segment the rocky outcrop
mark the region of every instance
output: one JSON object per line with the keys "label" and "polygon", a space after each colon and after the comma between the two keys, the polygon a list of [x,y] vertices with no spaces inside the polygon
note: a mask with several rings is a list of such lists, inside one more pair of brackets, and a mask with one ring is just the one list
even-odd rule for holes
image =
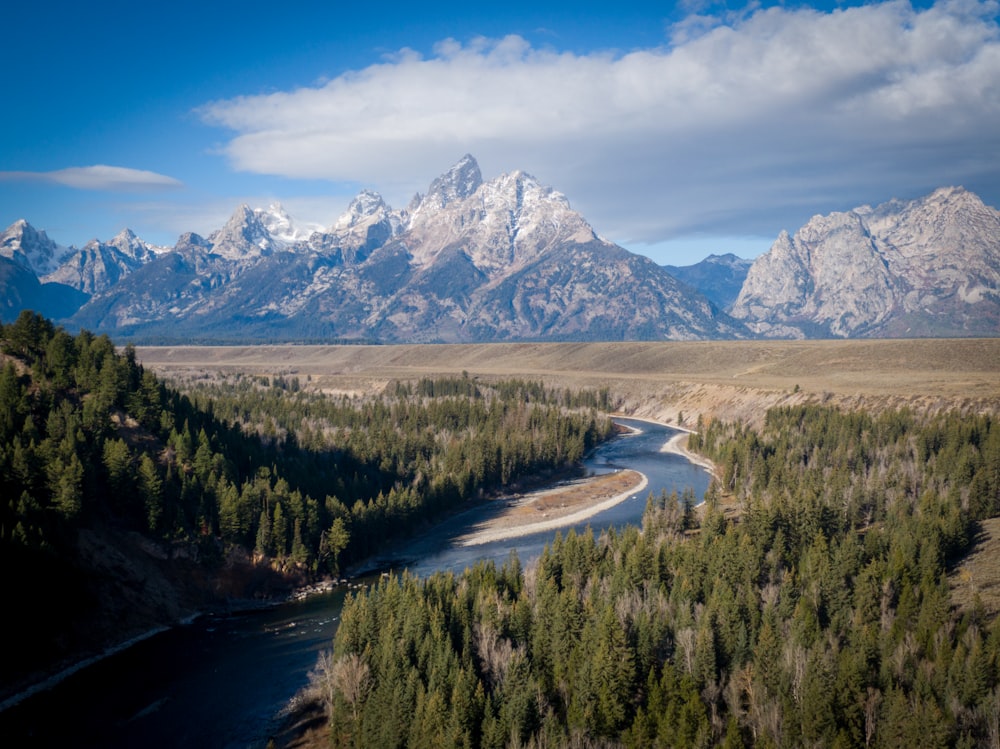
{"label": "rocky outcrop", "polygon": [[913,201],[891,201],[875,208],[863,206],[850,211],[814,217],[792,236],[782,233],[769,251],[756,260],[730,313],[759,334],[773,337],[948,336],[998,335],[1000,324],[1000,213],[966,190],[952,186]]}
{"label": "rocky outcrop", "polygon": [[94,295],[111,288],[127,275],[156,257],[164,249],[151,246],[126,228],[106,244],[94,239],[68,256],[57,269],[43,277],[43,282],[64,284],[88,295]]}

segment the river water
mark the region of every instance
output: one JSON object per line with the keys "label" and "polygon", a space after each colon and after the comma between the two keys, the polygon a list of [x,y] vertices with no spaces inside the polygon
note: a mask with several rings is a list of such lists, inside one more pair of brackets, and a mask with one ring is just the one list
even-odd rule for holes
{"label": "river water", "polygon": [[[340,590],[303,601],[226,617],[205,617],[147,640],[76,673],[53,688],[0,713],[0,741],[4,746],[33,747],[67,746],[123,749],[127,747],[239,749],[263,747],[279,727],[279,712],[306,682],[320,650],[330,646],[345,594]],[[615,419],[639,432],[602,444],[586,461],[587,470],[596,474],[629,467],[645,474],[650,482],[644,490],[575,528],[579,531],[640,523],[648,494],[692,488],[700,499],[708,486],[709,474],[683,457],[660,451],[676,431],[664,426],[638,420]],[[483,519],[482,509],[461,514],[380,562],[386,566],[424,576],[440,570],[460,572],[482,558],[503,562],[514,549],[525,566],[537,558],[555,535],[554,531],[476,546],[460,546],[454,541]]]}

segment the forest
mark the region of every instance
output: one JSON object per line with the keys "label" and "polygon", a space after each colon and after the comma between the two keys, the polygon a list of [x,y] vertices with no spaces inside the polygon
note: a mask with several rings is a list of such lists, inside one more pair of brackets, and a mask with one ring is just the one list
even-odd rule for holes
{"label": "forest", "polygon": [[[641,530],[558,535],[536,563],[525,569],[514,555],[504,564],[480,563],[463,574],[440,573],[422,581],[403,573],[349,599],[333,643],[312,674],[311,694],[327,711],[330,744],[339,747],[996,747],[1000,738],[1000,625],[975,594],[969,606],[952,605],[947,574],[975,542],[980,520],[1000,514],[1000,426],[993,417],[969,413],[849,412],[819,405],[771,409],[759,430],[736,423],[700,420],[689,446],[712,459],[718,470],[698,517],[687,513],[682,496],[650,496]],[[723,504],[739,508],[736,519],[726,519]]]}
{"label": "forest", "polygon": [[195,558],[210,576],[236,548],[258,563],[306,579],[334,575],[394,539],[411,535],[461,504],[546,473],[572,470],[584,453],[612,433],[606,392],[554,392],[535,382],[511,380],[487,384],[465,377],[400,383],[373,397],[334,398],[303,388],[295,378],[239,376],[173,387],[143,368],[130,345],[119,351],[109,338],[83,331],[74,336],[37,314],[25,311],[12,323],[0,327],[0,562],[6,570],[16,569],[8,595],[36,598],[35,592],[56,582],[66,597],[32,609],[10,624],[26,646],[17,657],[29,658],[61,636],[66,605],[83,618],[89,569],[80,552],[81,533],[111,529],[142,535],[170,557]]}

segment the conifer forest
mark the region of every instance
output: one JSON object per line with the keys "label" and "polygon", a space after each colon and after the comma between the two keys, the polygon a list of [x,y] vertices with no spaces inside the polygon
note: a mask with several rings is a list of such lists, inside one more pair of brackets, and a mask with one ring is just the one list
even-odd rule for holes
{"label": "conifer forest", "polygon": [[[1000,628],[995,611],[961,575],[963,561],[983,535],[983,522],[1000,515],[1000,428],[994,414],[965,410],[843,407],[809,404],[771,408],[757,425],[700,416],[686,447],[713,462],[714,480],[698,508],[689,493],[649,495],[641,527],[558,533],[536,561],[481,562],[460,574],[390,575],[347,598],[334,640],[311,674],[308,695],[323,711],[322,744],[337,747],[965,747],[1000,746]],[[64,610],[86,619],[95,571],[81,551],[86,534],[129,533],[155,544],[192,575],[210,578],[236,555],[306,581],[332,577],[466,505],[543,477],[570,475],[591,448],[612,436],[616,394],[606,389],[557,389],[532,380],[457,376],[394,381],[377,395],[330,395],[297,377],[236,373],[168,383],[142,367],[133,348],[84,331],[74,335],[27,311],[0,331],[0,554],[15,601],[56,580],[63,594],[4,621],[9,639],[22,644],[6,657],[7,675],[28,675],[48,650],[74,647]]]}
{"label": "conifer forest", "polygon": [[[962,609],[951,605],[947,572],[975,540],[978,520],[1000,513],[1000,431],[994,419],[953,413],[923,416],[900,410],[875,416],[819,406],[770,410],[760,432],[720,421],[701,425],[690,446],[713,459],[721,474],[709,491],[699,523],[689,521],[677,496],[650,497],[642,529],[557,536],[536,565],[524,570],[516,558],[501,566],[483,563],[459,576],[395,577],[354,598],[346,608],[331,654],[318,665],[313,681],[329,712],[331,742],[336,746],[591,747],[962,747],[995,746],[1000,738],[1000,626],[978,601]],[[727,520],[718,505],[724,492],[743,509],[736,522]]]}

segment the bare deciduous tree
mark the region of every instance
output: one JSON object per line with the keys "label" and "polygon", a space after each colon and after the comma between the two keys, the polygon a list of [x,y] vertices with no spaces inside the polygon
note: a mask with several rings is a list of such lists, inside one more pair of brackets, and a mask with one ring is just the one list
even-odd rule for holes
{"label": "bare deciduous tree", "polygon": [[351,708],[353,719],[357,721],[359,708],[371,686],[371,676],[368,664],[361,656],[353,653],[335,659],[331,651],[323,651],[320,655],[315,668],[310,673],[310,682],[317,691],[320,700],[328,715],[332,716],[332,712],[336,695],[340,694]]}

